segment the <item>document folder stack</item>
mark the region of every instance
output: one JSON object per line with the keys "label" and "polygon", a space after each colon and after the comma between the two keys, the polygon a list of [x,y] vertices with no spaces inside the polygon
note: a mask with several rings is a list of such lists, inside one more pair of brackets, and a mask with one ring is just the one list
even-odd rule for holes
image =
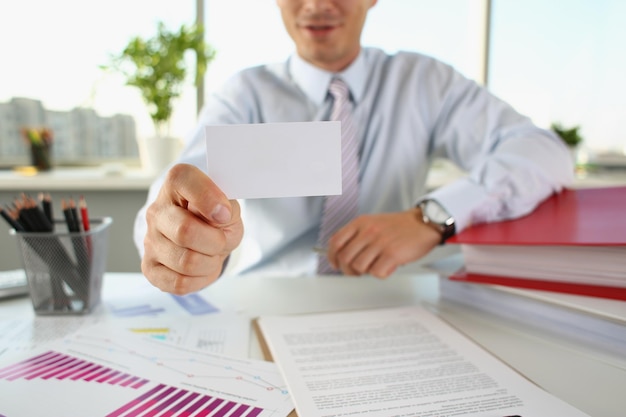
{"label": "document folder stack", "polygon": [[464,267],[450,276],[451,280],[557,292],[622,300],[626,300],[626,186],[582,189],[566,189],[548,198],[527,216],[514,220],[476,225],[465,230],[448,240],[448,243],[460,244],[464,260]]}

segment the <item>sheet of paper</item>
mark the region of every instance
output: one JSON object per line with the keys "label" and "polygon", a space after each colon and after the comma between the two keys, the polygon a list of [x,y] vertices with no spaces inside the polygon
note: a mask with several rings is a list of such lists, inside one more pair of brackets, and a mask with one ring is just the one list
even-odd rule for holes
{"label": "sheet of paper", "polygon": [[[198,293],[179,296],[163,292],[154,286],[146,279],[140,279],[131,281],[123,285],[104,286],[102,297],[103,301],[100,308],[112,316],[118,318],[163,317],[180,314],[193,316],[210,315],[223,310]],[[143,294],[138,298],[136,294]]]}
{"label": "sheet of paper", "polygon": [[201,317],[171,316],[162,318],[115,320],[110,320],[97,324],[100,328],[108,327],[114,330],[125,329],[138,337],[175,346],[236,357],[248,357],[250,342],[250,318],[246,315],[231,313],[218,313]]}
{"label": "sheet of paper", "polygon": [[230,199],[288,197],[334,195],[341,194],[341,131],[340,122],[332,121],[322,122],[302,122],[207,126],[205,131],[208,174],[212,179]]}
{"label": "sheet of paper", "polygon": [[319,417],[368,415],[401,416],[519,416],[552,417],[557,416],[582,417],[587,415],[546,392],[485,351],[433,314],[418,306],[295,316],[273,316],[261,317],[258,322],[275,362],[279,365],[294,400],[298,415]]}
{"label": "sheet of paper", "polygon": [[273,417],[287,416],[293,408],[291,398],[276,366],[269,362],[236,358],[160,342],[149,338],[130,337],[126,330],[116,330],[109,326],[96,326],[77,332],[58,341],[44,346],[20,360],[9,364],[0,361],[0,416],[27,417],[49,415],[51,409],[55,415],[67,417],[113,417],[217,415]]}
{"label": "sheet of paper", "polygon": [[83,316],[70,316],[66,317],[60,316],[40,317],[26,318],[6,316],[0,316],[0,363],[8,358],[31,351],[42,345],[58,339],[80,329],[97,323],[103,320],[102,316],[92,314]]}
{"label": "sheet of paper", "polygon": [[242,314],[230,313],[216,313],[211,315],[192,317],[181,315],[169,315],[165,317],[137,317],[118,319],[111,319],[101,315],[90,315],[78,317],[40,317],[28,318],[0,317],[0,361],[22,353],[32,351],[45,344],[93,326],[114,329],[124,329],[138,336],[182,347],[196,349],[214,353],[245,357],[249,356],[250,334],[250,318]]}

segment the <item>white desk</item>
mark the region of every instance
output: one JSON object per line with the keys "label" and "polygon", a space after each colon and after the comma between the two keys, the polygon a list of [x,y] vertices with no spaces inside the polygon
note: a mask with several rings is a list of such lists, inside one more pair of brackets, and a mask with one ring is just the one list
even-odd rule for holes
{"label": "white desk", "polygon": [[[626,408],[626,353],[621,357],[611,357],[602,352],[590,350],[588,346],[566,343],[558,338],[467,308],[441,301],[439,295],[438,276],[424,270],[420,273],[398,274],[383,282],[372,278],[326,277],[304,278],[246,277],[225,277],[200,293],[207,301],[225,311],[239,311],[255,315],[274,313],[297,313],[378,307],[424,303],[461,331],[524,375],[548,391],[594,417],[622,417]],[[134,289],[142,299],[167,295],[150,286],[146,286],[144,277],[135,273],[108,273],[104,279],[103,303],[93,314],[107,314],[107,304],[123,289]],[[29,299],[23,298],[0,302],[0,315],[34,317]],[[254,337],[250,350],[250,356],[258,359],[262,358],[258,343]]]}

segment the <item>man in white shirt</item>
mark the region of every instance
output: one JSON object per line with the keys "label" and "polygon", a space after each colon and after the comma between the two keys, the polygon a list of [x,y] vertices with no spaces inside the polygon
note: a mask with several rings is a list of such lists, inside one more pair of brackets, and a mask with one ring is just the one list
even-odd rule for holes
{"label": "man in white shirt", "polygon": [[[313,251],[319,233],[324,197],[290,198],[230,201],[206,174],[203,126],[211,124],[239,124],[328,120],[332,103],[327,90],[332,79],[339,77],[349,86],[359,144],[359,185],[358,216],[336,232],[324,247],[330,265],[345,275],[369,274],[383,279],[400,266],[420,259],[454,233],[475,223],[497,221],[523,216],[533,210],[538,203],[573,180],[573,166],[566,147],[553,133],[535,126],[530,120],[446,64],[410,51],[389,55],[378,49],[361,47],[360,36],[368,11],[377,0],[277,0],[286,29],[296,45],[296,53],[286,62],[247,69],[234,76],[220,91],[208,98],[196,130],[175,165],[152,185],[146,204],[137,215],[134,237],[142,258],[142,271],[151,283],[165,291],[180,294],[196,291],[216,281],[227,265],[229,274],[266,270],[295,275],[316,274],[317,255]],[[446,157],[468,172],[467,176],[427,194],[424,184],[433,158]]]}

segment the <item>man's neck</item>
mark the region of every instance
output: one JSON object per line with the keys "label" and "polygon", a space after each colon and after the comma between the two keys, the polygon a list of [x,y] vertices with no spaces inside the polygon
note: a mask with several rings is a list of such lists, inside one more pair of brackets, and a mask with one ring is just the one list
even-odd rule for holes
{"label": "man's neck", "polygon": [[344,56],[339,59],[313,59],[302,54],[298,50],[297,52],[301,59],[316,67],[328,72],[337,73],[344,71],[347,68],[357,59],[361,51],[360,45],[352,54]]}

